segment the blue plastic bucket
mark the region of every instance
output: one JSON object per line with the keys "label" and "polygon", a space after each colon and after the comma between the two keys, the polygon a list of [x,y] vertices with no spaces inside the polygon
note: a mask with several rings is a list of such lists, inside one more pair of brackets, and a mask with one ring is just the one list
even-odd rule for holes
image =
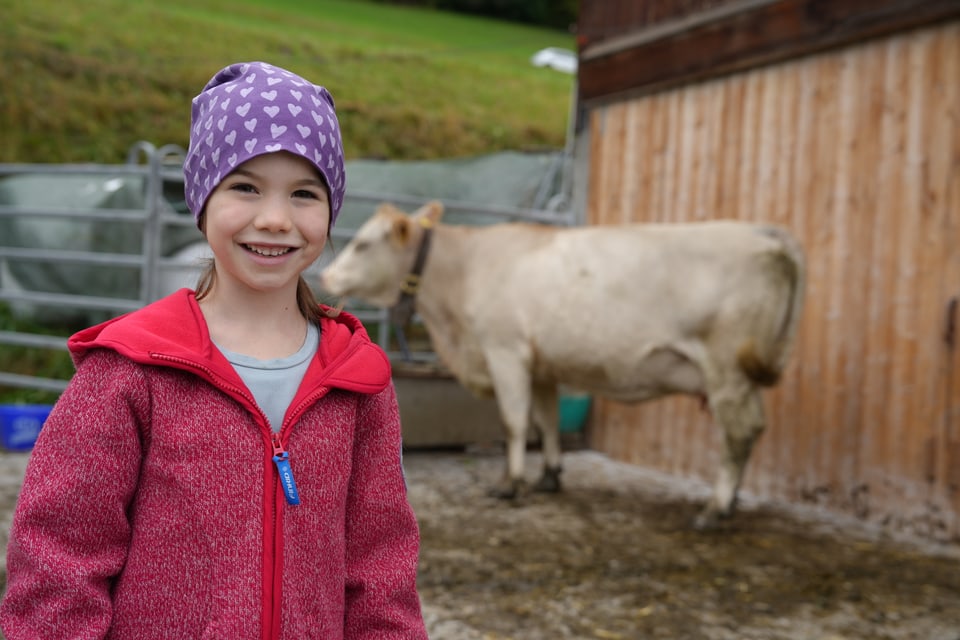
{"label": "blue plastic bucket", "polygon": [[51,410],[52,405],[24,404],[0,404],[0,444],[5,449],[11,451],[30,451],[33,447],[41,429]]}

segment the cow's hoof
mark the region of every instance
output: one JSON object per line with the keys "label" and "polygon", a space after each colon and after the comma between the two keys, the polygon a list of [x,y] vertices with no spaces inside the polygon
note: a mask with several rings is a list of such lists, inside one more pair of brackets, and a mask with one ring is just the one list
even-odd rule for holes
{"label": "cow's hoof", "polygon": [[715,531],[719,529],[722,521],[729,519],[732,514],[731,512],[724,512],[712,506],[708,506],[701,511],[694,519],[693,524],[693,528],[698,531],[704,532]]}
{"label": "cow's hoof", "polygon": [[553,468],[545,466],[543,474],[534,487],[534,491],[548,493],[558,493],[561,489],[561,483],[560,478],[561,468],[557,467]]}
{"label": "cow's hoof", "polygon": [[488,491],[488,495],[495,498],[503,500],[514,500],[518,498],[521,492],[521,484],[519,483],[506,481],[499,484]]}

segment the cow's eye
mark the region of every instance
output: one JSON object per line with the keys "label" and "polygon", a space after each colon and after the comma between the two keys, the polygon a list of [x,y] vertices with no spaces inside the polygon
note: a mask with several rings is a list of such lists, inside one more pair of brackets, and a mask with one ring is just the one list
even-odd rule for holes
{"label": "cow's eye", "polygon": [[359,252],[365,251],[369,247],[369,243],[364,241],[357,241],[354,246],[354,251]]}

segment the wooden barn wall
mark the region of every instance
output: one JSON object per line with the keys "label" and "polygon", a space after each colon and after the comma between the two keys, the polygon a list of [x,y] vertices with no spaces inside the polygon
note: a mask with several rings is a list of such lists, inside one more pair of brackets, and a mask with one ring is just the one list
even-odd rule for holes
{"label": "wooden barn wall", "polygon": [[580,2],[577,33],[588,41],[607,39],[611,37],[635,32],[639,29],[699,14],[718,7],[736,5],[744,0],[601,0],[589,2]]}
{"label": "wooden barn wall", "polygon": [[[764,394],[769,425],[753,454],[744,487],[753,496],[780,502],[820,506],[925,537],[960,539],[960,352],[956,312],[960,280],[960,21],[596,108],[588,111],[589,151],[588,223],[601,225],[628,222],[687,221],[727,218],[779,223],[793,231],[805,246],[808,262],[807,295],[796,348],[780,385]],[[633,406],[598,400],[588,432],[590,446],[619,459],[712,482],[719,453],[719,430],[695,399],[675,397]]]}

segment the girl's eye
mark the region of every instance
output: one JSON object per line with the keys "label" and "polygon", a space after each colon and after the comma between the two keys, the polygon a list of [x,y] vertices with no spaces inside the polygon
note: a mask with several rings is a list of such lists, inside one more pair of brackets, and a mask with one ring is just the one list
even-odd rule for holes
{"label": "girl's eye", "polygon": [[297,190],[293,193],[293,197],[302,198],[314,199],[318,199],[318,195],[312,191],[304,189],[299,189],[301,190]]}
{"label": "girl's eye", "polygon": [[238,191],[245,193],[255,193],[256,191],[255,187],[252,184],[239,182],[230,186],[230,190]]}

